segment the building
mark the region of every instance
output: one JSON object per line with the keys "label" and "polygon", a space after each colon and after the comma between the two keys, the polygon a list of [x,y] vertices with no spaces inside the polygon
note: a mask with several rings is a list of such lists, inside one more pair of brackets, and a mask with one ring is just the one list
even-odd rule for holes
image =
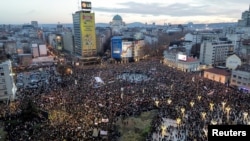
{"label": "building", "polygon": [[228,57],[227,56],[226,63],[226,67],[231,70],[234,70],[235,69],[242,64],[242,62],[240,58],[235,54],[232,55]]}
{"label": "building", "polygon": [[200,48],[200,62],[201,64],[217,66],[225,66],[226,62],[226,58],[234,53],[234,46],[231,41],[222,41],[218,40],[220,41],[203,41]]}
{"label": "building", "polygon": [[31,21],[31,25],[35,28],[37,29],[38,27],[38,21]]}
{"label": "building", "polygon": [[11,100],[11,101],[15,99],[16,91],[17,89],[15,85],[13,77],[11,61],[9,60],[1,63],[0,64],[0,100],[3,101],[7,101]]}
{"label": "building", "polygon": [[123,22],[122,17],[119,15],[115,15],[110,23],[110,26],[112,30],[112,35],[121,35],[121,32],[124,28],[125,30],[125,22]]}
{"label": "building", "polygon": [[74,45],[73,38],[74,40],[72,32],[64,32],[66,33],[62,34],[63,42],[62,41],[63,45],[63,49],[68,52],[73,54],[74,52]]}
{"label": "building", "polygon": [[38,44],[35,43],[31,45],[32,55],[33,58],[39,57],[39,51]]}
{"label": "building", "polygon": [[238,20],[238,26],[241,27],[250,27],[250,7],[249,5],[249,10],[248,11],[244,11],[241,16],[241,18],[242,19]]}
{"label": "building", "polygon": [[217,68],[212,68],[204,70],[204,72],[203,77],[211,80],[225,84],[228,84],[230,81],[231,74],[230,71],[226,70],[227,69]]}
{"label": "building", "polygon": [[249,93],[250,89],[250,65],[248,64],[244,64],[240,66],[239,66],[234,70],[232,70],[230,85],[235,86],[236,86],[241,90],[244,92],[245,92]]}
{"label": "building", "polygon": [[[93,57],[97,55],[96,41],[95,24],[95,14],[93,13],[91,13],[91,2],[83,2],[82,0],[82,10],[78,11],[77,11],[72,15],[73,17],[73,22],[74,36],[75,50],[75,54],[80,57]],[[84,8],[83,6],[84,4]]]}
{"label": "building", "polygon": [[200,69],[200,64],[198,59],[191,57],[187,56],[187,55],[180,52],[170,51],[164,51],[164,58],[163,63],[169,66],[170,67],[172,67],[185,72],[192,72],[199,71]]}

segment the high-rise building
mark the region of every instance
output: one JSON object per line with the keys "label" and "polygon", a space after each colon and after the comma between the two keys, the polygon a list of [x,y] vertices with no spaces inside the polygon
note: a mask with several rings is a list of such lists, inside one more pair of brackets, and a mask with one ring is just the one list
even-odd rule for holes
{"label": "high-rise building", "polygon": [[74,38],[75,46],[74,48],[75,54],[82,57],[83,58],[87,57],[91,57],[96,56],[97,52],[96,43],[95,22],[95,14],[93,13],[91,13],[91,2],[88,2],[82,1],[81,4],[82,9],[80,11],[76,11],[72,16],[73,16],[73,20]]}
{"label": "high-rise building", "polygon": [[241,16],[241,18],[242,19],[238,20],[238,26],[241,27],[249,27],[250,25],[250,7],[249,5],[249,10],[248,11],[244,11]]}

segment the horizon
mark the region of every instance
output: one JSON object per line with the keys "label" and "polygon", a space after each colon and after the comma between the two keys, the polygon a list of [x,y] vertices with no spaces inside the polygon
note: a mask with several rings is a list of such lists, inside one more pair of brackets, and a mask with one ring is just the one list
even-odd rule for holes
{"label": "horizon", "polygon": [[[105,1],[91,0],[92,6],[92,12],[95,13],[95,23],[109,23],[116,14],[120,15],[125,23],[140,22],[149,24],[154,23],[158,25],[171,24],[185,24],[191,22],[195,24],[201,24],[237,22],[241,17],[242,12],[249,10],[249,0],[242,0],[234,1],[236,0],[219,1],[213,0],[209,1],[201,0],[165,1],[159,0],[132,1],[128,0],[119,0],[121,1],[109,0]],[[1,4],[0,9],[1,24],[22,24],[29,23],[32,21],[37,21],[41,24],[59,23],[73,23],[72,14],[79,10],[80,0],[69,1],[67,0],[54,1],[48,0],[25,0],[19,1],[13,0],[9,0]]]}

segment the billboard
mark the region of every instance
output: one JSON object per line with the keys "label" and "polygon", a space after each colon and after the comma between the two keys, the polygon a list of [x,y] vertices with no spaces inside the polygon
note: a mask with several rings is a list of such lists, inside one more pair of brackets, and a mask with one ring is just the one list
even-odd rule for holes
{"label": "billboard", "polygon": [[91,9],[91,2],[83,1],[81,1],[81,9]]}
{"label": "billboard", "polygon": [[123,41],[122,44],[122,52],[121,56],[124,57],[133,57],[132,54],[132,49],[133,45],[132,41]]}
{"label": "billboard", "polygon": [[122,41],[121,37],[113,37],[111,40],[111,52],[112,58],[120,59],[121,58],[122,48]]}
{"label": "billboard", "polygon": [[178,55],[178,60],[186,61],[187,59],[187,55],[179,54]]}
{"label": "billboard", "polygon": [[96,53],[96,42],[95,25],[95,17],[94,13],[81,13],[80,25],[82,42],[82,54],[89,55]]}

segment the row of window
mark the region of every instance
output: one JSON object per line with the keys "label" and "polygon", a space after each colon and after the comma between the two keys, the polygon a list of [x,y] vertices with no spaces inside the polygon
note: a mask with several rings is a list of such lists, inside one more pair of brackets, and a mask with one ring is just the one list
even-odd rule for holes
{"label": "row of window", "polygon": [[233,75],[233,78],[236,78],[241,79],[239,80],[243,79],[241,80],[246,80],[246,81],[250,79],[248,78],[247,78],[239,76],[237,77],[237,75]]}
{"label": "row of window", "polygon": [[236,84],[246,86],[250,86],[250,83],[248,83],[237,81],[234,79],[232,79],[232,82]]}

